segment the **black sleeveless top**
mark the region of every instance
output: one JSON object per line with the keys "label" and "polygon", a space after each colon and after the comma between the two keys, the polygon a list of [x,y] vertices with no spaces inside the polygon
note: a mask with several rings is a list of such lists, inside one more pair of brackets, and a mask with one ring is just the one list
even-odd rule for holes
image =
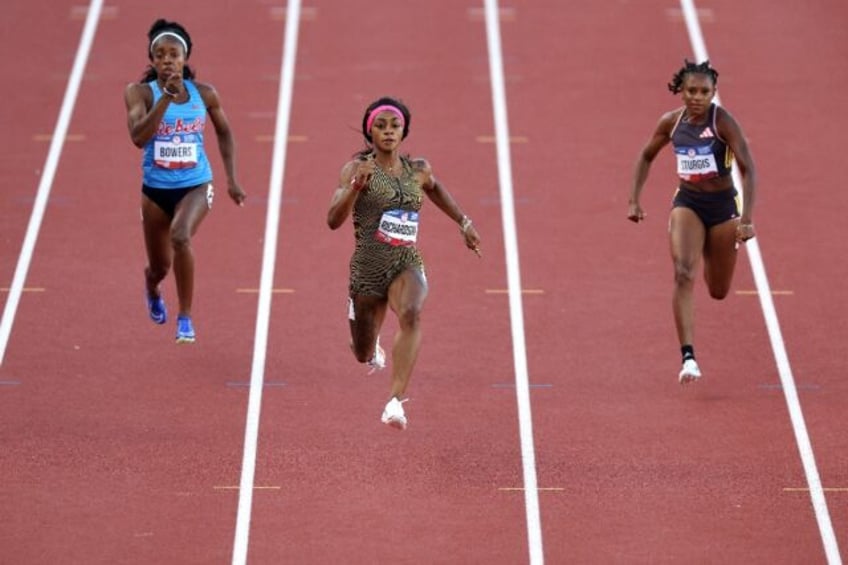
{"label": "black sleeveless top", "polygon": [[713,102],[709,109],[707,119],[704,124],[692,124],[688,122],[687,110],[683,109],[670,137],[677,163],[677,173],[681,180],[691,183],[696,183],[710,178],[727,176],[732,172],[733,154],[725,142],[718,135],[716,125],[716,118],[717,106]]}

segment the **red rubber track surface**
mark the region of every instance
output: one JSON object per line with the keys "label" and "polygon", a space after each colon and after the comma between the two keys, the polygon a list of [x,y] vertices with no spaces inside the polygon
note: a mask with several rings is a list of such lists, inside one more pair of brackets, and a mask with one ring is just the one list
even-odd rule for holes
{"label": "red rubber track surface", "polygon": [[[528,552],[512,353],[495,145],[483,6],[444,0],[419,3],[375,2],[320,1],[303,6],[283,195],[261,416],[248,555],[249,563],[526,563]],[[23,294],[0,375],[0,563],[228,563],[232,555],[257,302],[281,60],[284,5],[265,1],[194,3],[180,0],[162,7],[122,1],[105,5],[27,280]],[[796,443],[746,254],[741,251],[732,295],[718,304],[698,284],[696,342],[705,381],[683,390],[676,383],[678,356],[670,309],[671,271],[665,232],[668,205],[675,183],[668,149],[657,159],[644,194],[648,221],[639,227],[625,220],[632,164],[660,115],[677,104],[664,85],[692,50],[676,2],[567,3],[541,0],[500,6],[520,258],[523,301],[544,553],[547,563],[824,563],[825,557]],[[834,0],[807,6],[719,0],[697,4],[723,102],[744,126],[758,167],[760,188],[755,217],[760,244],[837,540],[848,544],[848,457],[844,437],[846,300],[843,217],[848,198],[832,181],[839,159],[839,110],[848,81],[845,64],[847,7]],[[324,216],[342,164],[362,144],[358,131],[364,106],[383,93],[401,96],[414,112],[406,151],[427,158],[484,237],[482,261],[465,249],[455,226],[429,202],[424,207],[422,243],[431,289],[423,317],[424,341],[406,405],[411,427],[401,434],[378,422],[388,389],[389,371],[369,376],[349,353],[345,298],[353,229],[327,230]],[[160,328],[145,318],[142,285],[144,258],[139,217],[140,153],[128,139],[122,89],[144,71],[147,28],[157,16],[184,22],[193,36],[198,78],[216,85],[237,137],[239,177],[250,198],[242,210],[229,203],[215,141],[208,143],[218,181],[216,205],[197,236],[196,345],[175,347],[172,321]],[[15,0],[0,21],[0,77],[10,98],[0,106],[4,135],[0,137],[0,288],[11,282],[49,144],[39,136],[53,130],[85,15],[71,2],[53,2],[49,11]],[[172,277],[163,286],[170,310],[177,309]],[[396,323],[387,321],[382,343],[390,346]],[[38,31],[20,23],[36,17]]]}

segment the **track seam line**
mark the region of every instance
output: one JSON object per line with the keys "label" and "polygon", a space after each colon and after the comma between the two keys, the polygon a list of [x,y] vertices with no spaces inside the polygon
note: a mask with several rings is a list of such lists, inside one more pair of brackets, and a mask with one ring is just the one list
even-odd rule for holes
{"label": "track seam line", "polygon": [[523,474],[526,522],[530,565],[542,565],[544,561],[533,437],[532,420],[524,327],[519,260],[514,205],[507,109],[500,31],[498,18],[499,12],[497,0],[484,0],[487,42],[491,83],[501,207],[504,238],[516,389]]}
{"label": "track seam line", "polygon": [[92,0],[88,8],[88,12],[55,128],[34,203],[31,215],[0,323],[0,366],[2,366],[12,327],[34,251],[47,203],[78,94],[84,71],[94,38],[102,9],[103,0]]}
{"label": "track seam line", "polygon": [[234,536],[232,565],[246,565],[247,557],[259,427],[259,420],[266,358],[275,262],[288,135],[300,13],[300,0],[289,0],[287,7],[273,153],[265,231],[262,266],[259,289],[253,357],[247,411],[238,507]]}
{"label": "track seam line", "polygon": [[[796,440],[806,477],[814,510],[827,559],[828,565],[841,565],[842,561],[813,452],[784,343],[764,265],[757,240],[756,238],[745,242],[770,340],[781,381]],[[702,34],[694,0],[680,0],[691,44],[696,57],[700,62],[708,59],[706,44]],[[741,186],[738,168],[732,170],[735,186]],[[719,95],[715,95],[716,104],[720,104]]]}

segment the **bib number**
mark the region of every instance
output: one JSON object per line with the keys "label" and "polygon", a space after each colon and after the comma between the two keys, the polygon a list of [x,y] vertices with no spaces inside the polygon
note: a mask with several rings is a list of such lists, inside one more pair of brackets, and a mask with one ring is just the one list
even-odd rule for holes
{"label": "bib number", "polygon": [[717,176],[718,170],[716,159],[710,147],[682,147],[675,150],[675,154],[677,162],[677,172],[679,177],[686,181],[698,181]]}
{"label": "bib number", "polygon": [[168,169],[181,169],[192,168],[197,165],[197,143],[193,142],[184,142],[178,135],[168,140],[154,140],[154,161],[157,167]]}
{"label": "bib number", "polygon": [[417,240],[419,225],[419,213],[415,211],[399,210],[390,210],[383,213],[375,237],[379,241],[394,246],[413,246]]}

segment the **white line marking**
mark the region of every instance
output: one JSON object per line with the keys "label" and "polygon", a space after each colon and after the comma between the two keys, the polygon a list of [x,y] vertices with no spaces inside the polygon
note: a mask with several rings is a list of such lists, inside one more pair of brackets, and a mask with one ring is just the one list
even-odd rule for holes
{"label": "white line marking", "polygon": [[0,324],[0,367],[3,362],[14,319],[31,261],[40,228],[75,104],[83,74],[100,17],[103,0],[92,0],[88,9],[88,13],[63,100],[38,188],[32,212]]}
{"label": "white line marking", "polygon": [[543,565],[544,559],[539,508],[536,470],[524,329],[518,247],[515,220],[507,109],[497,0],[485,0],[485,14],[496,140],[496,144],[507,274],[517,401],[522,459],[529,556],[531,565]]}
{"label": "white line marking", "polygon": [[[828,564],[833,565],[841,565],[842,561],[827,506],[809,437],[800,405],[793,376],[785,348],[764,265],[756,238],[745,243],[747,250],[767,328],[795,435],[806,477]],[[693,0],[680,0],[694,53],[699,62],[709,59]],[[735,167],[733,172],[735,185],[741,188],[741,180]],[[715,103],[720,104],[718,94]]]}
{"label": "white line marking", "polygon": [[232,561],[232,565],[244,565],[247,561],[248,545],[259,427],[259,421],[267,347],[280,209],[281,204],[291,105],[294,72],[300,16],[300,0],[288,0],[287,15],[283,48],[272,168],[270,181],[262,266],[259,291],[254,347],[246,421],[242,468]]}

